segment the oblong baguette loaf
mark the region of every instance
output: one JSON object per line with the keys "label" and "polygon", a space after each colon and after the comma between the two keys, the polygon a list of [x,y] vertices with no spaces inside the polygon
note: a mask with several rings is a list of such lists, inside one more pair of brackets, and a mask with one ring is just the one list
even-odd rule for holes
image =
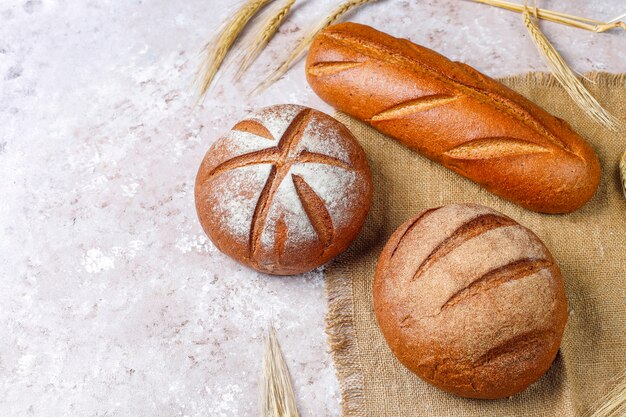
{"label": "oblong baguette loaf", "polygon": [[398,39],[367,26],[353,23],[343,23],[328,27],[316,37],[309,51],[306,68],[307,80],[315,92],[330,105],[365,122],[409,147],[472,180],[494,193],[531,210],[548,213],[565,213],[578,209],[594,195],[600,180],[599,162],[592,148],[564,121],[553,116],[512,90],[462,63],[451,61],[435,52],[404,39]]}

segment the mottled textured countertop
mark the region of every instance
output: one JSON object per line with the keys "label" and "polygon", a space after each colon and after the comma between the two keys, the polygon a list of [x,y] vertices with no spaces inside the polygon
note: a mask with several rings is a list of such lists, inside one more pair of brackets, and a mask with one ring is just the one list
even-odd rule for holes
{"label": "mottled textured countertop", "polygon": [[[0,321],[0,416],[257,416],[263,330],[274,320],[293,376],[302,416],[339,416],[339,390],[324,333],[325,295],[321,270],[288,279],[261,275],[235,263],[217,251],[203,233],[196,218],[193,197],[194,177],[204,153],[217,137],[251,109],[277,103],[299,103],[330,112],[305,83],[302,63],[260,97],[247,98],[245,94],[293,45],[310,24],[327,12],[336,0],[300,0],[278,36],[242,83],[234,86],[229,75],[223,76],[202,106],[194,107],[192,84],[200,50],[218,23],[228,16],[230,2],[213,0],[165,1],[6,0],[0,3]],[[348,18],[416,41],[496,77],[545,68],[516,14],[464,1],[386,1],[365,6]],[[626,72],[626,33],[596,34],[545,23],[545,32],[577,71]],[[573,13],[607,20],[625,12],[623,0],[589,1],[577,0],[560,5]],[[542,5],[553,8],[558,1],[541,1]]]}

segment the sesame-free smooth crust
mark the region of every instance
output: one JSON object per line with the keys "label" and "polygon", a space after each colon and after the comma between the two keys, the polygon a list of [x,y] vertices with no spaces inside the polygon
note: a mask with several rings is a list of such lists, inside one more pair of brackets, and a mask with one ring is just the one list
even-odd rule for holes
{"label": "sesame-free smooth crust", "polygon": [[531,231],[493,209],[478,205],[458,204],[427,210],[411,218],[396,230],[387,243],[379,258],[374,281],[374,305],[377,321],[392,352],[408,368],[424,380],[444,390],[464,397],[494,399],[513,395],[523,390],[547,371],[556,356],[567,319],[567,304],[561,275],[557,264],[542,242]]}
{"label": "sesame-free smooth crust", "polygon": [[367,26],[353,23],[341,23],[327,28],[316,37],[309,51],[306,68],[307,80],[317,95],[334,107],[364,122],[399,141],[408,147],[472,180],[494,193],[531,210],[548,213],[564,213],[573,211],[585,204],[594,195],[600,180],[599,162],[592,148],[564,121],[551,115],[519,94],[465,64],[451,61],[436,52],[405,40],[396,38]]}
{"label": "sesame-free smooth crust", "polygon": [[322,265],[347,248],[360,230],[371,204],[372,192],[371,175],[364,152],[347,128],[330,116],[312,109],[295,105],[276,105],[256,111],[237,124],[210,148],[201,165],[196,179],[195,196],[197,212],[204,230],[218,248],[236,260],[262,272],[281,275],[298,274]]}

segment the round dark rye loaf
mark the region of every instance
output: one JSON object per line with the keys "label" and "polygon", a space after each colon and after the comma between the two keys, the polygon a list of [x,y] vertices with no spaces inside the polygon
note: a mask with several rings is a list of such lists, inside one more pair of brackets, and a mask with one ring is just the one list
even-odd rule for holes
{"label": "round dark rye loaf", "polygon": [[330,116],[312,109],[295,105],[277,105],[256,111],[240,122],[208,150],[197,175],[195,191],[197,212],[202,226],[214,244],[222,251],[238,261],[262,272],[284,275],[301,273],[322,265],[347,248],[360,230],[371,204],[372,192],[371,175],[364,152],[347,128]]}
{"label": "round dark rye loaf", "polygon": [[314,91],[330,105],[359,119],[433,160],[476,182],[490,191],[531,210],[549,213],[571,212],[582,206],[594,195],[600,180],[599,162],[592,148],[564,121],[553,116],[509,88],[464,64],[451,61],[435,52],[404,39],[398,39],[367,26],[353,23],[343,23],[326,28],[315,38],[308,55],[306,72],[308,81]]}
{"label": "round dark rye loaf", "polygon": [[511,219],[487,207],[466,204],[446,206],[424,211],[406,222],[391,236],[379,258],[374,283],[374,308],[379,325],[391,350],[404,365],[426,381],[444,390],[466,397],[491,399],[509,396],[521,391],[547,371],[556,356],[567,319],[567,304],[561,275],[555,260],[537,236]]}

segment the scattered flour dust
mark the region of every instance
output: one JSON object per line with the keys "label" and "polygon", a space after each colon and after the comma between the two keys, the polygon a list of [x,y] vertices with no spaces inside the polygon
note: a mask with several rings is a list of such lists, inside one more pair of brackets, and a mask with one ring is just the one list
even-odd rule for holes
{"label": "scattered flour dust", "polygon": [[[216,217],[220,219],[219,225],[240,242],[247,242],[256,205],[271,170],[271,164],[256,164],[224,172],[212,181],[210,199],[215,202]],[[247,190],[252,192],[243,192]]]}
{"label": "scattered flour dust", "polygon": [[211,252],[215,250],[215,248],[208,238],[203,234],[196,235],[184,235],[178,238],[174,246],[183,253],[188,253],[194,251],[201,252]]}
{"label": "scattered flour dust", "polygon": [[299,175],[304,178],[313,190],[324,202],[333,222],[334,228],[342,228],[348,225],[351,219],[351,208],[358,205],[361,193],[357,192],[360,188],[358,180],[364,181],[355,171],[348,171],[340,167],[333,166],[315,163],[302,164],[294,165],[291,173]]}
{"label": "scattered flour dust", "polygon": [[275,229],[276,225],[282,213],[287,229],[289,242],[297,243],[314,241],[317,239],[317,235],[308,218],[301,202],[297,194],[291,175],[293,172],[293,167],[285,177],[278,188],[271,205],[266,222],[265,228],[261,236],[261,244],[265,247],[272,247],[274,243]]}
{"label": "scattered flour dust", "polygon": [[102,251],[98,248],[92,248],[87,251],[84,255],[81,263],[87,272],[92,273],[97,273],[116,268],[115,267],[114,258],[104,255]]}
{"label": "scattered flour dust", "polygon": [[228,153],[231,158],[237,156],[265,149],[275,147],[278,141],[260,137],[248,132],[232,130],[225,135],[223,140],[228,149]]}
{"label": "scattered flour dust", "polygon": [[228,417],[233,415],[234,410],[236,410],[242,391],[241,387],[239,385],[229,384],[225,386],[209,387],[205,387],[211,398],[210,405],[208,410],[211,416],[222,417]]}
{"label": "scattered flour dust", "polygon": [[[357,172],[337,166],[313,162],[297,162],[298,155],[304,150],[338,159],[351,165],[349,149],[333,121],[315,112],[305,129],[298,144],[288,157],[296,159],[279,186],[271,202],[261,240],[263,247],[273,247],[276,225],[282,214],[287,228],[288,242],[301,243],[317,241],[318,237],[305,212],[292,180],[292,174],[300,175],[325,203],[335,228],[340,230],[349,223],[352,207],[358,205],[364,181]],[[249,165],[225,171],[212,180],[208,198],[213,202],[216,218],[224,231],[242,243],[248,241],[255,207],[272,168],[270,163]],[[261,109],[247,118],[258,121],[270,131],[276,140],[272,141],[247,132],[231,131],[220,140],[222,149],[227,149],[230,158],[277,145],[277,139],[281,137],[296,116],[305,107],[290,105],[277,112],[274,108]]]}
{"label": "scattered flour dust", "polygon": [[19,357],[17,370],[20,375],[27,375],[33,368],[37,359],[36,355],[30,354],[25,354]]}
{"label": "scattered flour dust", "polygon": [[134,197],[138,190],[139,184],[135,182],[130,184],[121,186],[123,193],[124,196],[129,197]]}
{"label": "scattered flour dust", "polygon": [[127,247],[117,246],[112,247],[111,251],[114,256],[120,258],[120,257],[125,258],[134,258],[139,252],[143,250],[145,245],[143,241],[139,240],[133,240],[129,242]]}
{"label": "scattered flour dust", "polygon": [[338,159],[346,163],[350,163],[350,157],[344,141],[341,136],[341,132],[334,127],[334,120],[329,120],[325,118],[321,118],[314,115],[305,129],[300,144],[301,149],[316,153],[327,155]]}
{"label": "scattered flour dust", "polygon": [[267,128],[274,138],[275,140],[279,140],[293,120],[305,107],[297,105],[285,105],[279,110],[274,106],[263,108],[252,113],[247,119],[257,121]]}

